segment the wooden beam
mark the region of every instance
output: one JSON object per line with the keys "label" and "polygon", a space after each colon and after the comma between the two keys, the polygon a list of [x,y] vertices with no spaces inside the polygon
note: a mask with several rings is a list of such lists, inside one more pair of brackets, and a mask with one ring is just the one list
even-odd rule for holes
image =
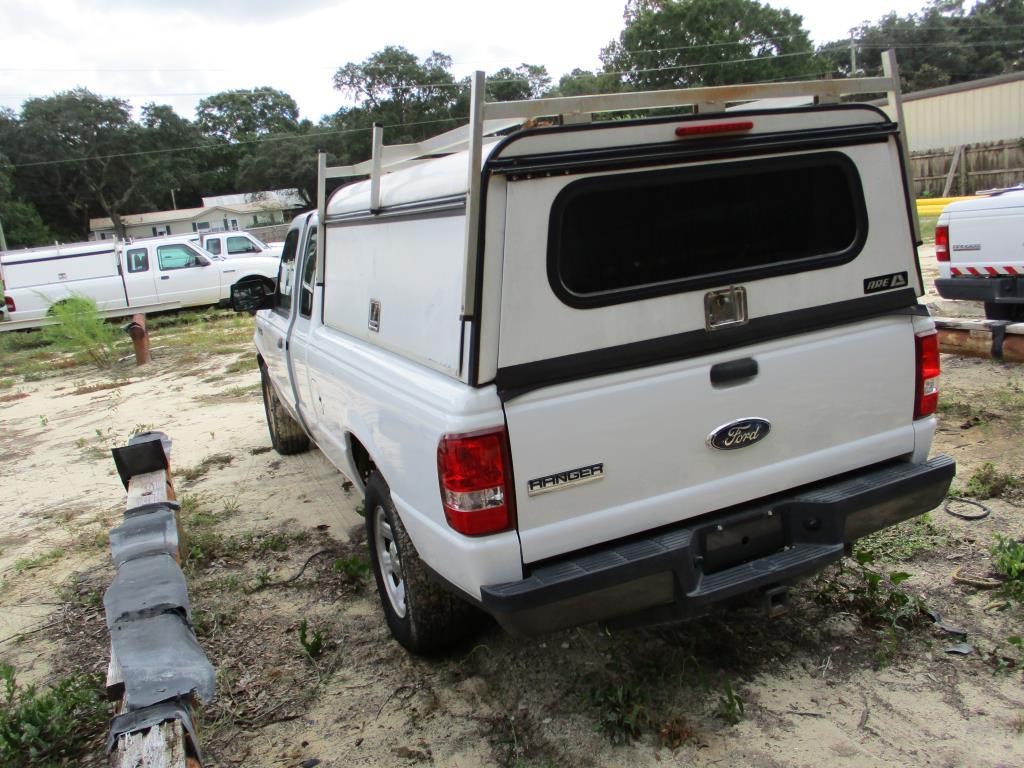
{"label": "wooden beam", "polygon": [[963,145],[957,145],[953,154],[950,167],[945,179],[945,181],[941,197],[947,197],[951,189],[958,163],[963,149]]}

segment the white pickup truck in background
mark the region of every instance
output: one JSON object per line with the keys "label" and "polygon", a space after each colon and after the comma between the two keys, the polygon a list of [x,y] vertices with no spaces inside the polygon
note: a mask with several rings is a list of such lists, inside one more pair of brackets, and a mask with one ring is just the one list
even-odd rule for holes
{"label": "white pickup truck in background", "polygon": [[997,191],[986,197],[955,202],[945,208],[938,219],[935,234],[935,245],[940,277],[935,281],[936,289],[943,298],[980,301],[984,303],[986,317],[995,320],[1024,321],[1024,186]]}
{"label": "white pickup truck in background", "polygon": [[7,321],[33,321],[45,318],[51,305],[73,296],[92,297],[101,312],[169,304],[182,307],[216,304],[229,300],[232,286],[240,284],[273,293],[279,258],[261,255],[227,260],[211,255],[186,236],[129,241],[94,241],[5,252],[0,255],[0,264],[4,285]]}
{"label": "white pickup truck in background", "polygon": [[231,259],[238,257],[257,255],[279,258],[281,254],[282,244],[268,244],[246,231],[230,231],[196,235],[191,236],[194,241],[199,242],[204,249],[215,255]]}

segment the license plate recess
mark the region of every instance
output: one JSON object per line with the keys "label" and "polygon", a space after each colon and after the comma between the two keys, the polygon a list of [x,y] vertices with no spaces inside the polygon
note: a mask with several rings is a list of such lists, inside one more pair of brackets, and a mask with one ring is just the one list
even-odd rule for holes
{"label": "license plate recess", "polygon": [[786,544],[781,515],[766,510],[759,514],[711,526],[703,532],[703,572],[709,574],[765,556],[782,549]]}

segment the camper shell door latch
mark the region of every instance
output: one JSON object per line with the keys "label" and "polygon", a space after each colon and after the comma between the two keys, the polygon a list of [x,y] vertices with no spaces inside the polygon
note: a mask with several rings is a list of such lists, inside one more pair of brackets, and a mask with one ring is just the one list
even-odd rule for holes
{"label": "camper shell door latch", "polygon": [[746,291],[743,286],[730,286],[730,287],[706,293],[704,298],[705,316],[705,326],[707,331],[711,331],[726,327],[745,325],[748,321]]}

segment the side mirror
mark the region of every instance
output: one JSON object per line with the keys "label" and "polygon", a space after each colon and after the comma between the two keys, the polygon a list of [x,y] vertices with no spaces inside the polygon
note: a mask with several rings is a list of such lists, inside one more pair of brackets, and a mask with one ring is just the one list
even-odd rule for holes
{"label": "side mirror", "polygon": [[231,306],[234,311],[254,313],[258,310],[272,308],[274,295],[265,293],[263,285],[259,283],[243,283],[233,285],[231,289]]}
{"label": "side mirror", "polygon": [[206,258],[202,256],[197,257],[198,266],[205,267],[210,266],[212,262]]}

